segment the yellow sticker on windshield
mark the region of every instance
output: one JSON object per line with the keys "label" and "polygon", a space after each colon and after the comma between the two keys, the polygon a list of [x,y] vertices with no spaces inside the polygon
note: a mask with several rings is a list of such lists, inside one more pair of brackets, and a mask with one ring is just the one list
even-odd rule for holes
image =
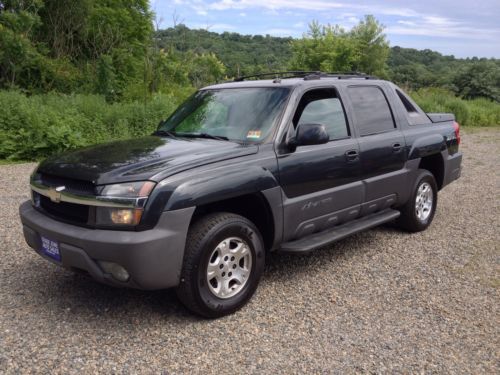
{"label": "yellow sticker on windshield", "polygon": [[261,135],[261,131],[259,130],[252,130],[247,132],[247,138],[254,139],[260,139]]}

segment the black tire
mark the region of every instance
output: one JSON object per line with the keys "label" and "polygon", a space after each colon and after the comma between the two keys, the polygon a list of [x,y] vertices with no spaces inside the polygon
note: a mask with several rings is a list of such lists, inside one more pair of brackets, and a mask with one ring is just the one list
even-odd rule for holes
{"label": "black tire", "polygon": [[[180,284],[176,289],[176,293],[181,302],[191,311],[208,318],[215,318],[230,314],[242,307],[253,295],[257,287],[265,265],[265,251],[262,238],[256,226],[246,218],[232,213],[214,213],[203,217],[196,221],[189,230],[187,239]],[[210,258],[219,244],[229,238],[239,238],[245,244],[251,255],[251,266],[248,277],[245,278],[245,283],[240,286],[240,290],[233,296],[226,298],[219,298],[208,283],[207,274]],[[236,266],[232,263],[231,268]]]}
{"label": "black tire", "polygon": [[[410,232],[417,232],[425,230],[431,223],[434,217],[437,205],[438,197],[437,191],[438,191],[436,182],[434,176],[428,170],[420,169],[414,184],[410,198],[406,204],[400,208],[401,215],[396,222],[399,227]],[[432,190],[432,204],[428,214],[424,219],[419,218],[417,214],[416,202],[420,187],[424,184],[428,184]]]}

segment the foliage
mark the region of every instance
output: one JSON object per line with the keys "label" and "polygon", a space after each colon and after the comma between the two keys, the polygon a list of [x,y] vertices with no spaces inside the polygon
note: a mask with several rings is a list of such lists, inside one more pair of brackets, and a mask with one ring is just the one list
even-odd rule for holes
{"label": "foliage", "polygon": [[373,16],[366,16],[365,19],[348,32],[337,25],[330,25],[322,26],[314,20],[309,26],[309,32],[300,39],[294,40],[291,47],[293,52],[291,63],[291,69],[298,70],[336,72],[362,71],[369,74],[386,75],[386,62],[389,51],[389,45],[383,33],[383,28]]}
{"label": "foliage", "polygon": [[352,67],[356,62],[359,55],[356,50],[356,47],[345,30],[337,26],[322,26],[314,21],[309,26],[310,30],[303,38],[292,42],[292,46],[293,56],[290,64],[292,70],[318,71],[334,72],[339,71],[353,71]]}
{"label": "foliage", "polygon": [[0,159],[21,160],[35,160],[64,150],[106,141],[133,137],[149,134],[153,131],[161,120],[166,118],[175,108],[178,104],[179,99],[168,95],[156,94],[145,104],[138,101],[108,104],[102,96],[80,94],[71,96],[55,94],[34,95],[30,97],[15,91],[0,91]]}
{"label": "foliage", "polygon": [[461,71],[455,76],[453,81],[457,88],[457,92],[462,96],[469,99],[479,97],[483,97],[500,102],[500,61],[493,61],[483,60],[472,63]]}
{"label": "foliage", "polygon": [[[306,34],[297,46],[291,38],[225,33],[219,34],[205,30],[192,30],[183,25],[178,25],[174,28],[157,31],[156,36],[160,46],[182,53],[193,51],[197,53],[213,52],[226,67],[227,76],[232,77],[240,75],[283,70],[294,68],[309,67],[313,70],[355,70],[369,72],[391,80],[414,90],[425,87],[442,87],[464,97],[465,87],[475,87],[467,97],[484,96],[497,101],[490,93],[500,86],[496,78],[500,59],[480,59],[476,58],[460,59],[429,50],[419,50],[395,46],[389,49],[379,47],[382,41],[376,37],[383,37],[381,26],[374,20],[361,22],[361,29],[355,28],[351,32],[357,36],[361,57],[355,54],[353,39],[345,36],[349,33],[335,26],[326,26],[329,36],[328,43],[338,43],[332,48],[326,41],[320,42],[323,26],[312,22],[314,37]],[[491,72],[492,78],[486,79],[474,78],[477,72],[481,71],[481,65],[485,72]],[[379,66],[374,73],[370,67],[374,58]],[[322,65],[318,60],[334,61]],[[382,63],[386,52],[386,68]],[[476,65],[480,65],[480,69],[476,69]],[[464,80],[465,84],[459,83]]]}
{"label": "foliage", "polygon": [[483,98],[467,100],[455,96],[453,92],[439,88],[423,88],[415,91],[411,91],[410,95],[425,112],[449,112],[454,113],[458,122],[464,126],[500,126],[500,103]]}
{"label": "foliage", "polygon": [[236,33],[224,32],[220,34],[203,29],[197,30],[190,29],[181,24],[171,28],[161,30],[156,33],[160,48],[169,50],[173,49],[182,53],[193,52],[197,54],[203,54],[212,53],[223,62],[228,76],[233,77],[263,72],[277,71],[285,68],[292,55],[290,47],[291,38],[281,38],[268,35],[243,35]]}
{"label": "foliage", "polygon": [[13,0],[0,2],[0,87],[12,87],[19,86],[29,90],[43,87],[49,89],[56,83],[61,81],[66,72],[72,71],[65,60],[55,61],[47,57],[43,50],[32,41],[37,29],[41,25],[41,20],[37,13],[44,4],[41,0],[31,0],[24,1]]}
{"label": "foliage", "polygon": [[395,82],[414,89],[433,86],[447,89],[462,97],[469,99],[483,97],[499,102],[500,98],[500,59],[481,59],[475,58],[469,59],[457,59],[452,56],[444,56],[437,52],[428,50],[419,50],[395,47],[391,51],[388,62],[391,72],[390,76]]}
{"label": "foliage", "polygon": [[[45,92],[53,90],[64,92],[74,92],[83,87],[84,91],[103,92],[107,96],[111,94],[118,96],[122,93],[123,88],[132,81],[141,79],[143,74],[144,56],[152,37],[152,17],[147,0],[86,0],[69,2],[56,0],[11,0],[0,2],[0,87],[9,88],[19,87],[29,92]],[[102,79],[103,67],[112,80],[100,81],[94,78]]]}

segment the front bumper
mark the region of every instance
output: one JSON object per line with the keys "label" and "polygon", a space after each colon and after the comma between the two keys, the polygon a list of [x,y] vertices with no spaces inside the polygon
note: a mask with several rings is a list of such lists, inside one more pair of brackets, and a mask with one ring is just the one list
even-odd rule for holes
{"label": "front bumper", "polygon": [[[30,201],[22,203],[19,209],[22,223],[24,236],[28,245],[34,249],[42,257],[66,268],[83,270],[87,272],[97,281],[117,286],[124,286],[148,290],[169,288],[178,285],[180,276],[188,227],[195,207],[163,212],[158,223],[153,229],[139,232],[90,229],[64,223],[55,220],[44,215],[33,208]],[[128,282],[120,282],[105,272],[97,265],[97,260],[117,263],[125,268],[131,276]],[[59,243],[61,262],[57,262],[41,253],[41,234]]]}

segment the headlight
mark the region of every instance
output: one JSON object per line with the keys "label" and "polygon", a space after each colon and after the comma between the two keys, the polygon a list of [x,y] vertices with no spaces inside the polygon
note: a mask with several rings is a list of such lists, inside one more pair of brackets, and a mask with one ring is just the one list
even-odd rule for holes
{"label": "headlight", "polygon": [[145,201],[150,194],[156,183],[149,181],[134,182],[109,185],[103,186],[100,191],[100,197],[106,197],[106,202],[110,203],[115,200],[121,203],[125,201],[129,201],[137,206],[132,208],[124,207],[96,207],[96,224],[100,226],[134,226],[139,224],[143,213],[143,205],[139,205],[139,202],[145,203]]}
{"label": "headlight", "polygon": [[148,197],[155,185],[155,183],[150,181],[138,181],[140,182],[120,183],[122,184],[105,185],[102,189],[100,193],[101,196],[110,196],[127,198],[130,197]]}

